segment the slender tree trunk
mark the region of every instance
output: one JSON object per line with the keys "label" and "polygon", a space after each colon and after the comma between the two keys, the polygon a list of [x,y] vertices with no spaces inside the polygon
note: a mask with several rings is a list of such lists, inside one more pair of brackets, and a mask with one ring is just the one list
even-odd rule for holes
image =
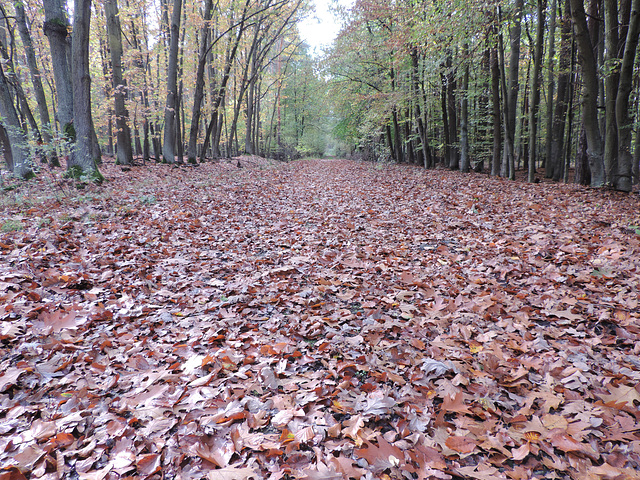
{"label": "slender tree trunk", "polygon": [[[24,7],[21,1],[14,0],[17,25],[23,45],[32,83],[40,117],[42,138],[44,142],[52,148],[51,143],[52,138],[51,133],[52,128],[44,89],[41,79],[41,74],[37,62],[30,31],[27,25]],[[55,166],[59,166],[59,162],[54,148],[50,153],[51,164]]]}
{"label": "slender tree trunk", "polygon": [[205,81],[204,74],[207,61],[210,30],[209,23],[212,17],[213,9],[213,0],[206,0],[203,19],[204,24],[201,30],[201,40],[196,73],[196,77],[190,129],[189,130],[189,141],[187,155],[189,163],[196,163],[197,151],[197,144],[201,114],[201,107],[204,94],[204,87]]}
{"label": "slender tree trunk", "polygon": [[469,172],[470,168],[469,149],[468,122],[468,96],[470,69],[469,63],[470,63],[468,43],[464,43],[463,48],[464,66],[464,70],[462,79],[461,92],[460,135],[460,170],[465,173]]}
{"label": "slender tree trunk", "polygon": [[131,135],[128,123],[129,115],[125,103],[126,89],[126,85],[123,79],[122,68],[122,48],[121,29],[118,9],[117,0],[104,0],[104,6],[111,59],[112,73],[112,81],[114,97],[114,108],[116,119],[117,151],[117,163],[125,165],[130,165],[134,164],[131,140]]}
{"label": "slender tree trunk", "polygon": [[164,113],[163,158],[166,163],[175,163],[176,159],[175,154],[176,130],[176,108],[178,55],[182,0],[174,0],[170,29],[170,45],[167,72],[167,95]]}
{"label": "slender tree trunk", "polygon": [[491,72],[492,100],[493,108],[492,112],[493,126],[493,147],[492,152],[491,175],[498,176],[500,172],[500,160],[502,152],[501,149],[502,144],[501,133],[501,123],[500,119],[501,115],[500,96],[500,75],[498,61],[498,52],[496,47],[492,45],[490,54]]}
{"label": "slender tree trunk", "polygon": [[529,120],[529,147],[528,170],[528,181],[532,183],[535,179],[537,150],[538,109],[540,100],[540,90],[539,92],[544,40],[544,31],[546,0],[537,0],[537,23],[535,49],[531,79],[531,86]]}
{"label": "slender tree trunk", "polygon": [[628,30],[626,34],[626,43],[620,71],[616,102],[616,116],[618,131],[618,170],[615,185],[618,190],[630,192],[633,186],[633,157],[631,152],[633,128],[633,124],[630,112],[630,96],[633,84],[633,73],[634,63],[637,51],[640,32],[640,0],[633,0]]}
{"label": "slender tree trunk", "polygon": [[[72,167],[79,168],[82,173],[97,181],[103,180],[97,166],[97,158],[93,157],[92,146],[93,123],[91,113],[91,93],[90,88],[91,80],[89,72],[89,37],[91,13],[91,0],[74,0],[74,21],[72,51],[72,73],[74,94],[73,99],[74,122],[76,137]],[[71,172],[77,174],[80,172]]]}
{"label": "slender tree trunk", "polygon": [[[547,86],[546,137],[546,142],[544,163],[545,169],[545,176],[550,179],[553,175],[554,163],[551,157],[552,153],[553,121],[555,86],[555,75],[554,71],[555,61],[555,41],[557,0],[551,0],[549,24],[549,39],[547,59]],[[557,102],[561,101],[559,96]]]}
{"label": "slender tree trunk", "polygon": [[559,181],[563,177],[564,171],[564,162],[563,158],[564,152],[564,137],[567,114],[567,107],[570,100],[571,93],[570,83],[572,76],[572,65],[574,54],[572,43],[571,32],[570,4],[568,0],[565,0],[565,10],[561,22],[561,38],[559,58],[557,98],[553,120],[550,133],[551,141],[551,150],[547,162],[547,176],[555,181]]}
{"label": "slender tree trunk", "polygon": [[510,40],[510,54],[509,67],[508,90],[508,100],[506,103],[508,106],[508,111],[506,116],[508,128],[508,139],[507,143],[511,145],[511,152],[508,160],[509,164],[509,178],[515,181],[515,137],[519,87],[519,72],[521,41],[521,23],[524,0],[515,0],[514,9],[513,25],[509,32]]}
{"label": "slender tree trunk", "polygon": [[603,144],[598,115],[598,102],[599,88],[598,69],[584,9],[583,0],[570,0],[573,20],[581,65],[583,74],[583,103],[582,108],[583,122],[587,146],[587,154],[589,167],[591,171],[591,185],[596,188],[605,185],[606,179],[603,158]]}
{"label": "slender tree trunk", "polygon": [[27,139],[17,114],[10,91],[9,85],[6,78],[0,63],[0,115],[10,147],[10,154],[9,158],[5,158],[7,165],[16,176],[25,179],[27,179],[33,176],[30,160],[30,154],[28,146]]}
{"label": "slender tree trunk", "polygon": [[616,98],[619,85],[620,69],[618,63],[619,59],[618,54],[619,35],[618,24],[618,0],[604,0],[605,40],[605,61],[604,65],[605,71],[604,77],[605,91],[605,127],[604,150],[604,165],[607,184],[613,186],[616,182],[618,166],[618,131],[616,119]]}

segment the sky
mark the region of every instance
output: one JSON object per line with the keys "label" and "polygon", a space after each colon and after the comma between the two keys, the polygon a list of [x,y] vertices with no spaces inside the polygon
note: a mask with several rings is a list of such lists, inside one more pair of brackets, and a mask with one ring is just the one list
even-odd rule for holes
{"label": "sky", "polygon": [[[340,22],[330,10],[331,6],[337,2],[330,0],[312,0],[315,4],[316,10],[315,15],[311,14],[307,19],[299,23],[299,28],[301,36],[310,46],[313,53],[320,54],[322,49],[330,46],[340,30]],[[350,7],[354,2],[354,0],[336,0],[339,4],[346,7]]]}

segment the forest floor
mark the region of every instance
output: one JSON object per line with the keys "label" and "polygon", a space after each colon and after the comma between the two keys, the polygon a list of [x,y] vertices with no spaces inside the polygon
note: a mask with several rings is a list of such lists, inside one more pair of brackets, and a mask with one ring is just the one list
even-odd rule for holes
{"label": "forest floor", "polygon": [[123,169],[110,163],[101,168],[108,182],[102,185],[78,185],[47,174],[30,183],[13,183],[0,195],[0,480],[25,478],[109,480],[127,477],[163,479],[554,479],[640,479],[640,201],[638,196],[565,185],[512,182],[483,175],[336,160],[309,160],[278,164],[254,158],[189,167],[151,165]]}

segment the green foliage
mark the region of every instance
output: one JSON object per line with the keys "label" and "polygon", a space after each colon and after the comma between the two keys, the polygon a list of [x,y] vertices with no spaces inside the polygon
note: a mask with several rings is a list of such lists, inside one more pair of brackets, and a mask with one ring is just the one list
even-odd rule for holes
{"label": "green foliage", "polygon": [[23,229],[23,226],[21,222],[14,220],[7,220],[1,225],[0,230],[4,233],[12,232],[15,231],[19,231]]}
{"label": "green foliage", "polygon": [[144,195],[139,198],[139,201],[144,205],[149,206],[154,205],[158,202],[157,201],[156,197],[152,195]]}

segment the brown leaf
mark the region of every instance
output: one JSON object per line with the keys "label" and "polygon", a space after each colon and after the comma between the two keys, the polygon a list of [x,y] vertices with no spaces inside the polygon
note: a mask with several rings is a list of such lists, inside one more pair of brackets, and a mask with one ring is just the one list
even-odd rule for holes
{"label": "brown leaf", "polygon": [[445,443],[447,447],[460,453],[467,454],[473,452],[476,447],[478,442],[475,440],[465,436],[450,436]]}

